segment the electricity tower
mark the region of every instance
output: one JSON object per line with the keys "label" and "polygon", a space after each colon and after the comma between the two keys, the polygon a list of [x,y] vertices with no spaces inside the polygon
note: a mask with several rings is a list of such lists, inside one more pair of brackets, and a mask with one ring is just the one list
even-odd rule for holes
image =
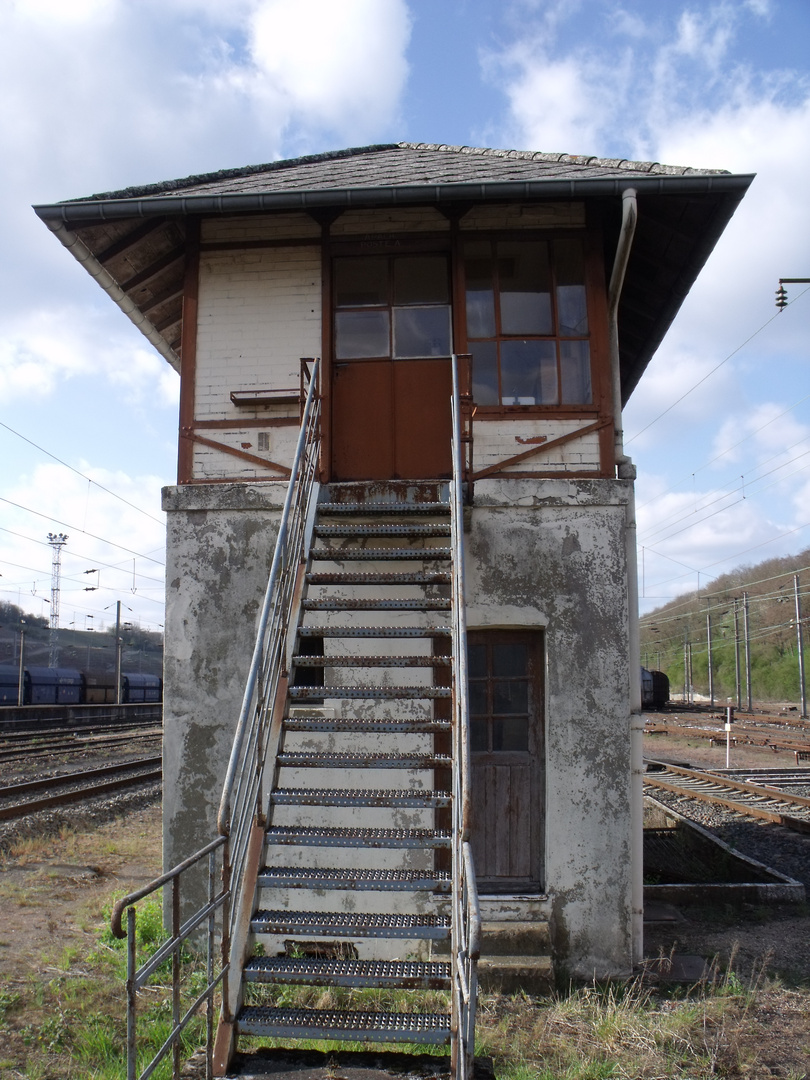
{"label": "electricity tower", "polygon": [[50,616],[49,657],[49,667],[58,667],[58,641],[57,636],[59,625],[61,558],[62,548],[68,540],[68,535],[61,533],[48,533],[48,542],[52,549],[52,574]]}

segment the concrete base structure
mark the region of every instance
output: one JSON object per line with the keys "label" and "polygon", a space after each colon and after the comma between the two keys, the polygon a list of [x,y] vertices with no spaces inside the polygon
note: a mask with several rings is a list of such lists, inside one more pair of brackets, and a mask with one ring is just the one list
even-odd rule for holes
{"label": "concrete base structure", "polygon": [[[490,919],[526,920],[526,909],[548,922],[555,970],[579,978],[625,973],[632,968],[629,653],[625,528],[631,481],[559,479],[480,480],[466,524],[466,585],[468,624],[471,631],[506,630],[539,631],[544,651],[542,822],[534,822],[533,842],[541,844],[542,883],[525,902],[503,892],[487,900]],[[203,484],[164,489],[164,507],[168,512],[164,778],[164,861],[169,868],[215,836],[217,807],[249,664],[285,489],[283,482]]]}

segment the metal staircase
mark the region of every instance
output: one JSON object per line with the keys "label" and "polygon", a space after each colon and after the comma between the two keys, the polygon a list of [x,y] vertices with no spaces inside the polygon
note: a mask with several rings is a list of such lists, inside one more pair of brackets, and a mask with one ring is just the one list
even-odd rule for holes
{"label": "metal staircase", "polygon": [[[222,1076],[241,1036],[449,1046],[452,1074],[464,1078],[472,1071],[479,918],[469,842],[469,783],[463,578],[461,449],[458,380],[454,379],[454,480],[450,485],[379,485],[372,493],[356,485],[316,486],[318,401],[313,378],[251,672],[220,810],[220,832],[226,837],[225,870],[231,905],[224,921],[223,1011],[214,1055],[215,1073]],[[446,1009],[421,1010],[419,993],[445,990]],[[327,1007],[311,1007],[305,987],[333,988]],[[396,991],[396,1009],[380,1005],[382,991]]]}

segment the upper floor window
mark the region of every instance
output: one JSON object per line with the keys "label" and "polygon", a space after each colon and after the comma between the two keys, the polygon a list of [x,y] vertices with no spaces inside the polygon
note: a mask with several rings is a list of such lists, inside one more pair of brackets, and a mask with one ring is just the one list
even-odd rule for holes
{"label": "upper floor window", "polygon": [[449,275],[447,258],[442,255],[402,255],[398,256],[347,256],[334,260],[335,330],[335,356],[337,360],[384,358],[403,359],[450,355],[452,350]]}
{"label": "upper floor window", "polygon": [[468,351],[473,355],[473,397],[478,406],[563,406],[592,404],[591,365],[583,243],[578,239],[504,239],[496,240],[470,240],[464,243]]}

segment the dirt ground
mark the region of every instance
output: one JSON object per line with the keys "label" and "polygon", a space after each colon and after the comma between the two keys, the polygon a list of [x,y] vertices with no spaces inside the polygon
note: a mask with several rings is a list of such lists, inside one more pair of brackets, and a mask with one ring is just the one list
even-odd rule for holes
{"label": "dirt ground", "polygon": [[27,981],[32,970],[55,964],[66,949],[92,949],[97,938],[97,919],[113,894],[122,895],[147,883],[161,873],[161,823],[159,803],[133,811],[123,820],[92,826],[88,830],[66,831],[60,835],[23,840],[13,854],[0,856],[0,959],[4,981]]}

